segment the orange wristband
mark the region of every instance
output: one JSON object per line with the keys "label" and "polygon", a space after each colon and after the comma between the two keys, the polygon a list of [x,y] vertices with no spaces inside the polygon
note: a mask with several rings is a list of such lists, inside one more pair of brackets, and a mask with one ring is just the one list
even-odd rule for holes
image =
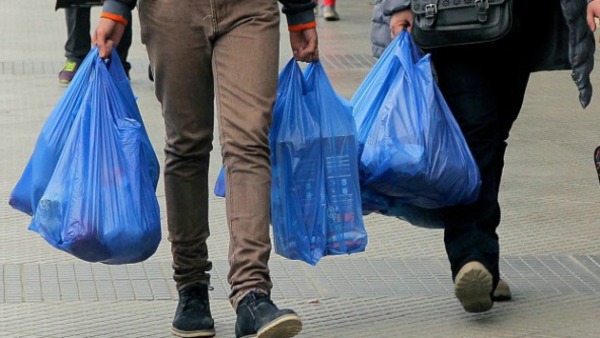
{"label": "orange wristband", "polygon": [[290,26],[289,25],[288,29],[290,32],[295,32],[304,30],[317,27],[316,26],[316,21],[313,21],[308,23]]}
{"label": "orange wristband", "polygon": [[112,20],[121,23],[126,26],[127,26],[128,22],[126,19],[119,15],[114,14],[105,12],[103,12],[100,17],[103,18],[111,19]]}

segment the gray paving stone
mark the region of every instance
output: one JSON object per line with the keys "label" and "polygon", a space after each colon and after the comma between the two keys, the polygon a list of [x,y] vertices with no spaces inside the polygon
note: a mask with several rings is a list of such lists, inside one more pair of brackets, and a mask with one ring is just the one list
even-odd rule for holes
{"label": "gray paving stone", "polygon": [[[514,301],[495,304],[492,310],[483,314],[466,314],[453,295],[453,288],[443,243],[443,231],[415,228],[400,220],[376,215],[363,217],[370,236],[366,252],[349,256],[325,257],[314,267],[272,254],[273,296],[279,306],[294,308],[305,319],[301,337],[337,338],[442,337],[598,337],[600,298],[600,247],[599,240],[600,200],[598,181],[591,159],[592,150],[600,143],[597,96],[586,110],[580,109],[568,71],[532,74],[522,113],[513,129],[507,154],[502,191],[503,221],[499,231],[502,246],[501,273],[513,291]],[[0,40],[0,163],[0,334],[1,338],[170,337],[169,327],[178,297],[172,278],[171,259],[166,233],[164,190],[160,180],[157,194],[162,211],[163,240],[156,253],[142,264],[115,266],[87,263],[52,247],[36,233],[27,230],[31,218],[8,207],[8,198],[32,151],[42,126],[64,90],[55,79],[64,62],[65,14],[37,1],[3,0],[0,8],[2,36]],[[349,99],[373,65],[368,38],[371,2],[348,0],[338,5],[342,21],[331,23],[318,18],[321,60],[338,93]],[[228,239],[223,199],[211,196],[209,251],[213,261],[211,301],[218,337],[232,337],[235,317],[228,300]],[[130,53],[132,84],[152,143],[162,164],[164,128],[153,86],[146,78],[147,57],[139,39],[139,26],[134,18],[135,41]],[[220,167],[220,146],[215,142],[209,178],[212,185]],[[291,56],[283,22],[280,64],[284,64]],[[600,73],[593,72],[593,86],[600,86]]]}

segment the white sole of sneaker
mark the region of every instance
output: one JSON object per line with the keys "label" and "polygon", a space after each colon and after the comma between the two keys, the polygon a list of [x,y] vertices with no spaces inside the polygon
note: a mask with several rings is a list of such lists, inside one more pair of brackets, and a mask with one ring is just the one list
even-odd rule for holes
{"label": "white sole of sneaker", "polygon": [[215,330],[211,330],[189,331],[183,331],[179,330],[174,327],[171,327],[171,331],[173,335],[180,337],[186,338],[207,337],[214,337],[216,333]]}
{"label": "white sole of sneaker", "polygon": [[474,313],[487,311],[491,309],[493,305],[491,295],[493,284],[491,273],[479,262],[469,262],[459,271],[455,279],[455,294],[466,311]]}
{"label": "white sole of sneaker", "polygon": [[289,338],[293,337],[297,335],[301,332],[302,328],[302,324],[301,320],[299,316],[294,314],[289,314],[280,317],[264,326],[256,335],[252,336],[245,336],[241,338]]}

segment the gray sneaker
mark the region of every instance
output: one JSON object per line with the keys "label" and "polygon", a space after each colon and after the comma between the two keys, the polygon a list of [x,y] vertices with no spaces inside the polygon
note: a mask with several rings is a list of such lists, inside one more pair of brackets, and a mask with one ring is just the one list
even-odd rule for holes
{"label": "gray sneaker", "polygon": [[322,9],[322,13],[325,20],[330,21],[336,21],[340,20],[340,16],[339,15],[336,11],[334,6],[323,6]]}
{"label": "gray sneaker", "polygon": [[455,279],[455,294],[461,303],[464,309],[468,312],[482,312],[490,310],[493,305],[492,295],[493,281],[492,274],[479,262],[473,261],[464,265],[459,271]]}
{"label": "gray sneaker", "polygon": [[499,301],[497,302],[511,300],[512,296],[511,291],[509,286],[504,280],[500,279],[492,295],[493,301]]}

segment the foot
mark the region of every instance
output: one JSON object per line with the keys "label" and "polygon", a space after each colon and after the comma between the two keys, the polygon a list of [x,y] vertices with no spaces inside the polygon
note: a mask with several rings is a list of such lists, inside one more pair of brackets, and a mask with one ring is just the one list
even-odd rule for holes
{"label": "foot", "polygon": [[171,330],[174,335],[181,337],[212,337],[215,335],[214,322],[210,311],[208,291],[208,286],[204,284],[196,284],[187,287],[179,291],[179,300]]}
{"label": "foot", "polygon": [[62,70],[58,73],[59,83],[64,84],[66,84],[65,85],[70,83],[74,77],[77,70],[80,64],[80,62],[79,61],[71,60],[67,60],[67,61]]}
{"label": "foot", "polygon": [[487,311],[492,308],[493,304],[492,296],[493,280],[492,274],[480,263],[475,260],[464,265],[459,271],[455,279],[455,294],[461,303],[464,309],[468,312],[482,312]]}
{"label": "foot", "polygon": [[330,21],[336,21],[340,20],[340,16],[339,15],[336,11],[334,6],[323,6],[322,9],[322,13],[325,20]]}
{"label": "foot", "polygon": [[509,286],[504,280],[500,279],[492,295],[492,296],[494,302],[499,301],[497,302],[511,300],[512,296],[511,291]]}
{"label": "foot", "polygon": [[301,331],[302,327],[301,319],[293,310],[287,309],[278,309],[268,295],[251,292],[242,299],[237,308],[237,318],[235,332],[237,338],[288,338],[296,336]]}

